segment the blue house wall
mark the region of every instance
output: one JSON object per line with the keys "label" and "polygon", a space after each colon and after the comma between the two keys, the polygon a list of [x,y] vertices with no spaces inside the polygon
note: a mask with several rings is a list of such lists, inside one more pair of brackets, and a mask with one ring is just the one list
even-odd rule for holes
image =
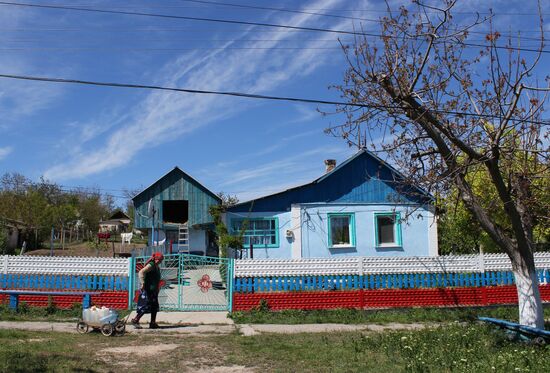
{"label": "blue house wall", "polygon": [[[234,219],[277,219],[277,245],[254,245],[254,258],[291,258],[314,257],[371,256],[426,256],[437,255],[437,225],[431,204],[432,196],[418,188],[406,187],[399,173],[372,154],[363,150],[347,160],[331,171],[311,183],[282,192],[236,205],[228,209],[226,216],[226,222],[230,228]],[[330,243],[329,232],[329,214],[344,214],[353,220],[353,243],[345,247],[336,247]],[[395,234],[399,234],[399,244],[391,245],[377,245],[376,217],[379,215],[398,217]]]}

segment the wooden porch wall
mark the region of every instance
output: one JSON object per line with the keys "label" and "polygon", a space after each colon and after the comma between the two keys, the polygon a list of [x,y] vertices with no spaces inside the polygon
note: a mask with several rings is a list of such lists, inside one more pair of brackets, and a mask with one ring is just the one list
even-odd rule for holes
{"label": "wooden porch wall", "polygon": [[154,206],[158,213],[155,219],[155,227],[165,228],[162,222],[163,211],[162,210],[162,201],[173,200],[187,200],[189,203],[188,222],[189,226],[208,223],[213,220],[208,211],[210,206],[219,204],[219,200],[215,198],[208,190],[179,170],[175,169],[163,177],[137,197],[134,202],[136,211],[135,222],[136,229],[146,229],[151,227],[151,221],[148,217],[148,202],[152,197]]}

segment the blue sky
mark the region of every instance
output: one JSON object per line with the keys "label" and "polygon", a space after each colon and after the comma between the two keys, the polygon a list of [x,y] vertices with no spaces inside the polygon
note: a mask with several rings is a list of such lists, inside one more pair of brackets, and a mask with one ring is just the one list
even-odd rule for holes
{"label": "blue sky", "polygon": [[[50,180],[66,186],[99,187],[116,196],[122,195],[121,188],[139,189],[148,185],[177,165],[213,191],[235,194],[242,200],[274,192],[313,180],[324,172],[323,159],[333,158],[341,162],[356,151],[341,140],[324,134],[323,129],[342,120],[336,116],[322,117],[316,109],[331,110],[317,105],[266,101],[229,97],[144,91],[116,88],[77,86],[0,79],[0,172],[19,172],[34,180],[43,175]],[[85,13],[70,11],[0,6],[0,73],[47,76],[91,80],[163,85],[202,90],[214,90],[338,100],[338,93],[327,88],[341,81],[346,65],[335,34],[311,32],[290,32],[255,26],[232,25],[120,15]],[[351,30],[362,22],[364,28],[376,30],[376,24],[371,22],[313,15],[203,4],[177,0],[155,1],[51,1],[37,3],[87,6],[107,9],[230,19],[301,26]],[[239,0],[231,3],[319,12],[372,19],[382,16],[383,3],[379,1],[345,1],[335,0],[295,1]],[[495,20],[508,31],[533,30],[535,16],[516,14],[536,12],[536,2],[464,1],[460,6],[462,11],[485,10],[490,6],[505,13]]]}

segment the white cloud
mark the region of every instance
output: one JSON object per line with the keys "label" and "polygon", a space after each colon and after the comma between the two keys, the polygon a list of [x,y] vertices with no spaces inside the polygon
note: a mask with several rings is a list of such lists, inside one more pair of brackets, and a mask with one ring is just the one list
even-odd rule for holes
{"label": "white cloud", "polygon": [[[80,178],[125,165],[140,151],[174,140],[202,126],[231,116],[256,103],[239,101],[233,98],[210,95],[198,95],[158,92],[152,92],[134,109],[129,111],[128,117],[101,146],[95,148],[82,144],[90,139],[85,134],[75,146],[75,154],[70,161],[62,162],[45,171],[46,178],[57,180]],[[281,53],[273,49],[259,49],[247,51],[219,50],[208,55],[199,61],[194,54],[183,55],[165,66],[157,75],[157,84],[211,90],[258,92],[266,93],[294,79],[307,75],[329,60],[331,54],[325,50],[315,48],[324,42],[312,37],[307,49],[299,50],[295,53]],[[277,21],[295,25],[307,25],[313,16],[306,14],[300,14],[284,19],[277,19]],[[268,47],[276,47],[282,40],[291,40],[297,33],[288,33],[270,34]],[[340,0],[319,0],[304,7],[328,9],[343,2]],[[252,32],[256,38],[261,39],[262,31],[257,28],[251,28],[240,36],[243,37]],[[333,28],[346,28],[348,21],[329,25]],[[263,42],[260,47],[265,48],[267,43]],[[233,42],[229,42],[224,47],[229,47]],[[319,18],[315,16],[315,21],[319,23]]]}
{"label": "white cloud", "polygon": [[225,167],[217,169],[209,169],[209,174],[207,178],[216,179],[219,187],[227,193],[235,195],[242,201],[281,191],[310,182],[322,175],[324,168],[323,160],[329,158],[338,158],[342,161],[353,154],[356,150],[339,146],[315,148],[269,162],[246,168],[236,168],[232,170]]}
{"label": "white cloud", "polygon": [[0,147],[0,160],[2,160],[8,156],[13,150],[13,148],[8,146],[9,147]]}

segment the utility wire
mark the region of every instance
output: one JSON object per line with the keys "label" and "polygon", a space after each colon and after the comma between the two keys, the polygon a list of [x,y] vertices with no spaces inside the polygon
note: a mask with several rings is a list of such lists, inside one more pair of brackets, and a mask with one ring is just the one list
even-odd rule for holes
{"label": "utility wire", "polygon": [[268,23],[253,22],[222,19],[201,17],[197,17],[173,15],[152,13],[121,11],[92,8],[77,7],[50,5],[45,5],[25,3],[8,2],[0,1],[0,5],[7,5],[23,7],[28,7],[49,9],[66,10],[100,13],[152,17],[174,19],[179,19],[196,21],[235,24],[239,24],[251,26],[256,26],[284,28],[299,30],[322,32],[327,32],[340,34],[357,35],[366,35],[365,33],[350,31],[319,28],[276,24]]}
{"label": "utility wire", "polygon": [[181,0],[179,1],[187,2],[203,4],[212,5],[219,5],[229,7],[243,8],[248,9],[265,10],[283,12],[299,14],[303,14],[319,16],[346,19],[367,21],[374,22],[379,22],[375,19],[370,19],[348,16],[336,15],[325,13],[321,13],[304,10],[300,10],[283,8],[278,8],[257,6],[240,4],[220,2],[213,1],[199,0]]}
{"label": "utility wire", "polygon": [[[209,28],[161,28],[157,27],[127,28],[118,27],[114,28],[105,27],[99,28],[87,28],[65,27],[63,28],[47,26],[42,26],[30,28],[20,27],[15,27],[13,28],[0,26],[0,31],[35,32],[118,32],[185,32],[190,33],[209,32],[213,30]],[[514,39],[524,40],[533,40],[540,41],[540,37],[532,37],[522,36],[509,32],[501,32],[502,39],[510,37]],[[286,33],[293,32],[298,33],[307,31],[301,30],[284,30],[263,30],[262,33]],[[517,30],[518,33],[540,33],[540,30]],[[488,32],[474,31],[469,30],[469,34],[477,34],[486,36]],[[243,30],[231,30],[227,29],[222,31],[225,33],[241,33]],[[458,28],[450,31],[455,32],[459,32]]]}
{"label": "utility wire", "polygon": [[[56,78],[20,75],[6,74],[0,74],[0,78],[4,78],[33,81],[87,85],[108,87],[125,88],[154,90],[201,94],[208,94],[267,100],[296,102],[329,105],[351,106],[356,107],[374,109],[385,109],[404,110],[408,108],[402,106],[378,105],[369,105],[365,104],[326,100],[279,96],[274,96],[244,93],[240,92],[202,90],[160,86],[156,85],[131,84],[125,83],[104,82]],[[429,109],[432,113],[472,117],[496,119],[501,119],[499,115],[483,114],[447,110]],[[550,124],[548,121],[521,120],[521,122],[528,123],[546,125]]]}
{"label": "utility wire", "polygon": [[[323,16],[332,16],[332,14],[324,13],[315,13],[320,11],[335,12],[365,13],[366,12],[388,14],[390,11],[386,9],[370,9],[348,8],[344,9],[324,8],[307,8],[301,9],[281,8],[283,7],[275,8],[253,6],[241,4],[205,1],[179,0],[198,3],[220,5],[231,7],[238,7],[242,9],[261,9],[285,12],[302,13]],[[168,5],[137,5],[102,5],[103,8],[110,9],[186,9],[203,10],[207,8],[198,6]],[[453,11],[454,14],[473,15],[510,16],[543,16],[550,15],[550,13],[526,12],[516,12],[462,11]],[[426,10],[425,14],[441,14],[441,11],[431,10]],[[73,5],[76,7],[87,7],[96,5],[98,4],[84,5]]]}
{"label": "utility wire", "polygon": [[[110,10],[93,8],[75,7],[51,5],[44,5],[25,3],[0,1],[0,5],[7,5],[23,7],[42,8],[46,9],[67,10],[98,13],[127,15],[175,19],[179,19],[195,21],[220,23],[231,24],[239,24],[251,26],[255,26],[279,28],[317,32],[324,32],[357,36],[392,37],[390,36],[372,33],[320,28],[312,27],[297,26],[268,23],[241,21],[225,19],[198,17],[183,16],[163,14],[123,11]],[[550,53],[550,50],[541,50],[537,49],[500,46],[493,46],[493,48],[500,49],[533,52]],[[478,44],[472,44],[462,41],[461,45],[472,47],[486,46]],[[409,39],[417,39],[420,37],[413,37]]]}

